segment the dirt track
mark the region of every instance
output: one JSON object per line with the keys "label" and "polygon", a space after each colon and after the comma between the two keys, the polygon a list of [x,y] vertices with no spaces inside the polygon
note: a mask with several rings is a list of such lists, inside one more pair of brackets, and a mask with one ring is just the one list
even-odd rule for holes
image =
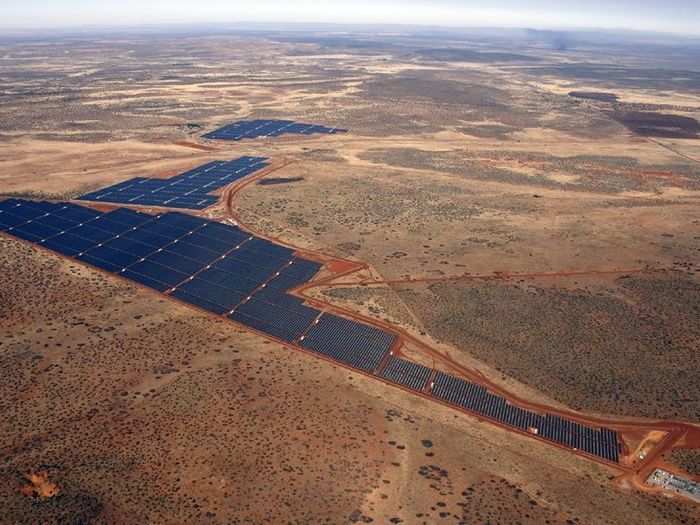
{"label": "dirt track", "polygon": [[[629,477],[634,478],[636,486],[643,487],[647,476],[659,463],[663,454],[673,448],[678,441],[697,442],[700,438],[700,428],[688,423],[673,421],[617,420],[610,418],[596,418],[538,403],[533,403],[511,393],[489,380],[477,370],[465,367],[407,332],[394,326],[308,295],[307,290],[352,285],[377,285],[410,282],[435,282],[459,279],[505,279],[521,277],[554,277],[585,275],[624,274],[660,271],[651,269],[603,270],[594,270],[583,272],[568,271],[525,274],[466,275],[442,278],[423,278],[392,281],[372,280],[347,283],[341,279],[369,269],[367,264],[344,259],[330,258],[323,254],[305,251],[304,255],[316,258],[327,264],[332,263],[339,270],[324,278],[308,283],[290,291],[320,309],[337,313],[397,334],[399,338],[395,346],[398,353],[405,342],[410,342],[432,359],[459,376],[487,387],[491,391],[506,398],[509,402],[534,411],[551,413],[575,420],[583,424],[608,427],[619,432],[624,439],[626,433],[665,431],[667,435],[641,462],[631,465],[619,464],[613,466]],[[257,231],[249,225],[240,223],[240,217],[234,206],[236,195],[256,181],[289,165],[290,161],[279,161],[272,164],[269,168],[227,188],[222,196],[228,216],[255,235],[289,246],[282,240],[268,236],[263,232]],[[578,451],[574,452],[595,461],[610,465],[601,459]],[[509,431],[516,431],[511,428],[493,421],[491,422]],[[566,450],[572,451],[563,446],[547,442]],[[440,401],[426,394],[433,401]],[[518,432],[533,437],[530,433]]]}

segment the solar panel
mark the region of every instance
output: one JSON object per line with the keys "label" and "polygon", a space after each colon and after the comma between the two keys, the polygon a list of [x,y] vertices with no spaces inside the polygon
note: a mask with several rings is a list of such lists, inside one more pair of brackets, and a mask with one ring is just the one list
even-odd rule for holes
{"label": "solar panel", "polygon": [[140,258],[139,256],[120,251],[116,249],[102,245],[93,248],[87,251],[86,255],[114,263],[118,268],[120,270],[129,266],[137,262]]}
{"label": "solar panel", "polygon": [[[251,236],[234,227],[176,213],[153,216],[125,209],[119,209],[105,214],[72,205],[10,199],[0,202],[0,222],[7,233],[25,239],[162,292],[171,290],[174,297],[218,315],[228,314],[231,319],[276,338],[301,345],[305,348],[355,368],[369,372],[377,371],[393,344],[397,336],[373,326],[320,311],[304,304],[302,299],[289,295],[286,291],[313,277],[321,265],[313,261],[294,257],[290,249]],[[553,414],[540,414],[509,404],[505,398],[487,391],[483,386],[437,371],[431,391],[434,397],[520,430],[535,429],[541,438],[614,462],[619,462],[621,446],[618,434],[611,429],[591,427]],[[389,355],[381,374],[385,379],[417,391],[424,388],[432,372],[428,367]],[[220,254],[236,242],[243,244],[224,257]],[[73,226],[64,231],[55,228]],[[71,219],[87,221],[81,224]]]}
{"label": "solar panel", "polygon": [[82,254],[78,255],[78,259],[82,261],[90,264],[96,267],[107,271],[111,273],[115,273],[120,271],[123,267],[117,263],[112,261],[105,260],[88,254]]}
{"label": "solar panel", "polygon": [[258,319],[269,325],[284,328],[291,334],[296,334],[296,337],[300,337],[316,318],[321,311],[301,305],[297,305],[291,308],[286,308],[268,303],[261,299],[254,297],[252,299],[239,306],[236,311],[241,314]]}
{"label": "solar panel", "polygon": [[70,256],[74,256],[89,249],[95,245],[94,241],[87,240],[69,233],[65,233],[46,240],[43,244],[44,247],[49,248],[64,255]]}
{"label": "solar panel", "polygon": [[[153,178],[135,178],[80,196],[80,200],[147,206],[190,209],[204,209],[216,203],[219,199],[211,194],[215,191],[268,165],[264,157],[242,157],[229,161],[214,161],[167,179]],[[194,228],[198,220],[201,226],[205,221],[197,218],[180,214],[169,218],[172,223],[187,228]]]}
{"label": "solar panel", "polygon": [[[79,223],[74,221],[63,218],[54,214],[37,218],[31,221],[38,224],[42,224],[51,228],[63,231],[76,227]],[[1,214],[0,219],[1,221]]]}
{"label": "solar panel", "polygon": [[128,269],[127,269],[120,272],[119,275],[126,277],[136,282],[161,292],[164,292],[172,287],[172,286],[161,282],[158,280],[143,275]]}
{"label": "solar panel", "polygon": [[123,237],[129,240],[136,241],[140,243],[149,245],[153,247],[153,251],[160,249],[172,243],[176,238],[162,236],[152,232],[145,228],[141,228],[128,231],[122,235]]}
{"label": "solar panel", "polygon": [[202,235],[198,232],[186,237],[185,240],[190,244],[204,248],[217,253],[223,254],[235,248],[237,244],[228,243],[211,236]]}
{"label": "solar panel", "polygon": [[166,249],[164,249],[148,255],[145,253],[144,257],[147,255],[148,260],[175,270],[188,275],[191,275],[201,270],[206,264],[181,256]]}
{"label": "solar panel", "polygon": [[395,383],[405,386],[414,390],[421,390],[425,385],[431,373],[431,369],[416,363],[392,356],[382,372],[383,377]]}
{"label": "solar panel", "polygon": [[122,236],[119,237],[111,240],[104,244],[106,246],[115,249],[140,257],[145,257],[157,250],[151,245],[142,243],[132,239]]}
{"label": "solar panel", "polygon": [[171,252],[180,256],[186,257],[205,265],[212,263],[222,255],[220,253],[214,252],[202,247],[191,244],[183,240],[169,245],[167,249]]}
{"label": "solar panel", "polygon": [[548,414],[544,416],[530,411],[509,405],[504,398],[488,392],[483,387],[438,371],[436,375],[432,391],[433,395],[450,403],[473,411],[481,415],[522,430],[530,428],[537,429],[537,435],[545,439],[573,448],[581,448],[589,453],[614,462],[619,461],[619,439],[616,432],[606,429],[595,429],[561,417],[556,415]]}
{"label": "solar panel", "polygon": [[54,212],[54,214],[66,219],[75,221],[79,223],[86,222],[99,216],[101,212],[87,208],[71,204],[68,204],[58,212]]}
{"label": "solar panel", "polygon": [[182,288],[178,288],[170,294],[184,302],[194,305],[217,315],[220,315],[228,311],[228,309],[203,298],[185,292]]}
{"label": "solar panel", "polygon": [[128,268],[130,270],[168,285],[174,287],[186,280],[189,276],[178,271],[158,264],[150,260],[146,259],[145,261],[140,261]]}
{"label": "solar panel", "polygon": [[244,273],[238,274],[233,274],[226,272],[214,267],[201,271],[198,277],[214,285],[237,291],[243,294],[248,295],[263,284],[264,277],[258,280],[253,280],[249,278],[249,274]]}
{"label": "solar panel", "polygon": [[12,208],[11,213],[16,216],[23,218],[28,221],[47,214],[47,211],[23,204],[21,204]]}
{"label": "solar panel", "polygon": [[394,335],[376,328],[330,314],[324,314],[318,323],[312,326],[301,343],[304,347],[350,365],[367,371],[371,371],[377,368],[384,356],[389,350],[395,339]]}
{"label": "solar panel", "polygon": [[213,304],[220,306],[224,310],[220,313],[228,312],[244,299],[244,295],[235,291],[215,285],[197,277],[184,283],[177,288],[179,290],[190,295],[201,298]]}
{"label": "solar panel", "polygon": [[204,135],[204,138],[218,140],[232,140],[236,141],[244,139],[252,139],[262,137],[277,137],[286,134],[301,134],[305,135],[318,134],[331,134],[348,132],[344,129],[334,128],[318,125],[299,123],[289,120],[271,120],[259,119],[257,120],[245,120],[226,125],[218,129]]}
{"label": "solar panel", "polygon": [[17,216],[9,212],[2,212],[0,215],[0,226],[2,229],[6,229],[18,226],[27,222],[29,220],[25,218]]}

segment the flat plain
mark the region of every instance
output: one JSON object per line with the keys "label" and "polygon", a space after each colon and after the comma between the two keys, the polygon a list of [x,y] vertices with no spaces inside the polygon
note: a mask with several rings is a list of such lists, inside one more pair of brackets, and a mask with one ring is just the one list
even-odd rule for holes
{"label": "flat plain", "polygon": [[[542,403],[610,417],[698,422],[700,319],[700,139],[700,70],[681,50],[669,62],[665,48],[618,45],[602,48],[582,42],[564,51],[530,37],[515,45],[488,34],[368,35],[211,34],[201,35],[136,35],[1,42],[0,195],[65,200],[132,177],[168,177],[209,161],[250,155],[270,157],[280,169],[240,191],[232,205],[241,224],[296,246],[369,264],[369,269],[346,285],[314,289],[313,294],[357,312],[391,322],[510,391]],[[9,523],[692,523],[700,519],[697,506],[641,491],[608,468],[306,355],[117,279],[3,236],[0,240],[0,444],[0,522]],[[350,129],[349,134],[268,138],[231,143],[202,139],[203,134],[230,122],[255,118],[288,119]],[[31,473],[41,473],[59,488],[57,497],[27,497],[22,489]],[[688,448],[669,452],[663,461],[697,476],[697,454]],[[224,202],[204,213],[216,219],[227,216]]]}

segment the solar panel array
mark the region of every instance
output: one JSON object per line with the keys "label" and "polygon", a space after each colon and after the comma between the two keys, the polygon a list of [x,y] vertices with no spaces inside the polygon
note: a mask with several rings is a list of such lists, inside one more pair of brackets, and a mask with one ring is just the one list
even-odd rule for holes
{"label": "solar panel array", "polygon": [[168,179],[138,177],[80,196],[80,200],[131,205],[156,206],[184,209],[204,209],[216,203],[219,199],[211,193],[255,172],[268,165],[266,158],[245,156],[231,161],[214,161]]}
{"label": "solar panel array", "polygon": [[377,369],[382,360],[391,347],[397,336],[372,327],[330,314],[324,314],[317,323],[312,326],[301,342],[303,347],[357,368],[370,372]]}
{"label": "solar panel array", "polygon": [[538,436],[553,442],[583,451],[595,456],[617,463],[619,459],[620,446],[617,432],[604,428],[594,428],[550,414],[544,415],[509,404],[505,399],[489,392],[483,386],[439,372],[436,375],[432,392],[434,396],[450,403],[506,425],[524,431],[536,432]]}
{"label": "solar panel array", "polygon": [[433,370],[422,365],[392,356],[381,374],[387,380],[417,391],[421,391],[425,386]]}
{"label": "solar panel array", "polygon": [[332,128],[320,125],[306,124],[288,120],[268,120],[260,119],[258,120],[245,120],[224,126],[216,130],[204,135],[204,138],[222,140],[232,140],[236,141],[244,139],[250,139],[262,137],[277,137],[284,134],[298,134],[302,135],[323,134],[334,134],[348,132],[344,129]]}
{"label": "solar panel array", "polygon": [[[309,280],[322,268],[320,263],[299,257],[293,250],[251,235],[236,227],[177,212],[152,215],[124,208],[103,212],[70,203],[54,203],[9,199],[0,202],[0,231],[31,242],[141,284],[218,315],[222,315],[275,338],[298,345],[331,359],[370,373],[378,373],[387,380],[416,391],[423,391],[433,371],[426,367],[388,354],[397,339],[394,334],[305,305],[303,300],[287,292]],[[617,433],[609,429],[591,427],[550,414],[544,415],[509,404],[505,399],[487,391],[484,387],[437,371],[431,394],[443,401],[522,431],[535,431],[542,438],[618,463],[620,447]]]}

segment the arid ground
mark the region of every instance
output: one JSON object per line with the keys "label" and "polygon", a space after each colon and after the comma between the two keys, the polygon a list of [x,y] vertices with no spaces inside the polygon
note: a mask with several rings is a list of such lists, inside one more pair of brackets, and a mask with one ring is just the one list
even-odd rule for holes
{"label": "arid ground", "polygon": [[[394,323],[512,392],[541,403],[623,420],[700,421],[700,126],[700,72],[693,49],[578,42],[560,50],[543,35],[422,34],[215,33],[88,36],[0,41],[0,197],[66,199],[135,176],[170,176],[208,161],[255,153],[286,164],[273,175],[245,188],[233,202],[242,223],[293,245],[370,264],[365,281],[312,290],[319,298]],[[500,428],[288,348],[124,282],[7,237],[0,237],[0,523],[296,523],[687,524],[700,522],[700,508],[683,500],[641,492],[613,469]],[[243,118],[283,118],[350,129],[347,134],[261,139],[231,143],[202,140],[202,133]],[[698,450],[679,448],[663,456],[672,468],[698,477]]]}

